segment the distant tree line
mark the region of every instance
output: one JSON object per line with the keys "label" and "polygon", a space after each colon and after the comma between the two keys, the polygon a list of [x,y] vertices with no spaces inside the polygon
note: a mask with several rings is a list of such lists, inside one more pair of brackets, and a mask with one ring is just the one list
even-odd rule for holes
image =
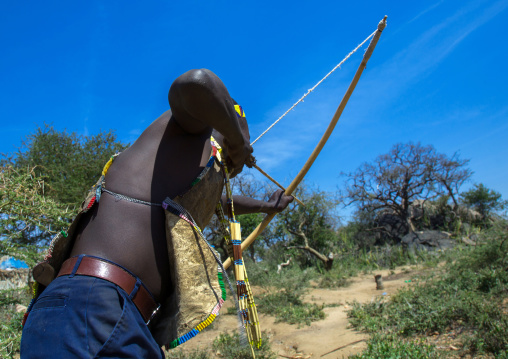
{"label": "distant tree line", "polygon": [[[480,184],[475,184],[469,191],[460,192],[461,187],[471,178],[473,172],[468,168],[469,160],[460,158],[458,153],[448,156],[438,152],[431,146],[409,143],[394,145],[389,152],[359,166],[356,171],[341,174],[345,180],[341,191],[334,193],[323,191],[304,182],[295,193],[306,205],[301,206],[294,202],[270,224],[257,241],[243,255],[256,262],[263,261],[273,266],[291,262],[303,267],[317,266],[326,271],[331,268],[337,255],[347,248],[386,243],[387,237],[393,244],[405,233],[432,227],[445,229],[462,221],[468,221],[478,226],[488,226],[493,215],[503,210],[506,206],[499,193]],[[0,254],[12,255],[33,263],[40,250],[54,234],[68,226],[88,190],[100,176],[103,166],[114,153],[121,151],[128,146],[117,139],[114,131],[102,132],[96,135],[85,136],[58,130],[46,124],[27,137],[17,152],[1,159],[0,237]],[[242,174],[233,180],[234,193],[265,199],[274,191],[272,187],[248,174]],[[216,220],[212,222],[204,233],[220,252],[225,253],[225,243]],[[239,216],[245,238],[264,217],[259,214]],[[340,222],[339,212],[340,204],[354,206],[356,210],[353,220],[346,224]],[[397,224],[397,235],[388,235],[387,217]],[[372,238],[384,238],[384,241],[364,241],[365,236]],[[474,218],[466,218],[465,211],[474,212]],[[35,253],[31,258],[27,253]],[[32,252],[25,250],[32,247]]]}

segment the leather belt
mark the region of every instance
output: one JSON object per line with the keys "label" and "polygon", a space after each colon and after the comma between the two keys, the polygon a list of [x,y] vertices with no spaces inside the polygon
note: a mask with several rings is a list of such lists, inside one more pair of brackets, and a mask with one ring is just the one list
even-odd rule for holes
{"label": "leather belt", "polygon": [[[136,286],[137,278],[132,275],[120,267],[110,262],[107,262],[93,257],[83,256],[77,269],[74,275],[79,275],[90,276],[106,280],[120,287],[128,294],[132,292]],[[155,301],[147,289],[139,282],[137,291],[131,299],[136,306],[143,318],[147,326],[156,314],[160,307]],[[80,256],[67,259],[62,265],[57,277],[71,274]]]}

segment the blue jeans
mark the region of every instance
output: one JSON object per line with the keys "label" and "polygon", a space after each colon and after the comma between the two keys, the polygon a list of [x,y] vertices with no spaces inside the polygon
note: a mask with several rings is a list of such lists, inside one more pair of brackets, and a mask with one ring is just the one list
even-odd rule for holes
{"label": "blue jeans", "polygon": [[94,277],[69,275],[56,278],[43,292],[32,307],[22,333],[21,346],[21,358],[164,358],[163,352],[152,336],[140,313],[126,292],[111,282]]}

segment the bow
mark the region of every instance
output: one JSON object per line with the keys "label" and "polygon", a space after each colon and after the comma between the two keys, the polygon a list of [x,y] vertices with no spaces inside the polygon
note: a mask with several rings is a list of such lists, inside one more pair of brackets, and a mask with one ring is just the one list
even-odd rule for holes
{"label": "bow", "polygon": [[[377,30],[374,35],[352,80],[325,132],[302,168],[285,191],[285,195],[291,195],[307,173],[321,151],[334,129],[346,105],[358,82],[369,60],[380,37],[382,32],[386,26],[387,15],[379,22]],[[241,244],[242,251],[249,247],[268,225],[276,214],[268,214],[263,220],[245,240]],[[224,268],[226,269],[232,264],[229,258],[224,263]]]}

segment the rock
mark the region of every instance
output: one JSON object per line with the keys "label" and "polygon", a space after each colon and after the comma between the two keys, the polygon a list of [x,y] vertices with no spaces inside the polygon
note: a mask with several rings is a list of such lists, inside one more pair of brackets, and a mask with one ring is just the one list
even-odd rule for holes
{"label": "rock", "polygon": [[454,241],[450,240],[450,233],[433,230],[428,231],[411,232],[401,238],[401,244],[407,247],[407,249],[412,251],[416,250],[423,250],[432,251],[442,249],[440,250],[451,248],[454,246]]}
{"label": "rock", "polygon": [[[401,220],[401,218],[387,210],[383,211],[376,217],[375,224],[378,227],[382,227],[385,229],[381,234],[384,236],[388,236],[392,238],[399,238],[403,236],[408,230],[407,223]],[[377,240],[378,244],[383,244],[383,239],[381,238]]]}

